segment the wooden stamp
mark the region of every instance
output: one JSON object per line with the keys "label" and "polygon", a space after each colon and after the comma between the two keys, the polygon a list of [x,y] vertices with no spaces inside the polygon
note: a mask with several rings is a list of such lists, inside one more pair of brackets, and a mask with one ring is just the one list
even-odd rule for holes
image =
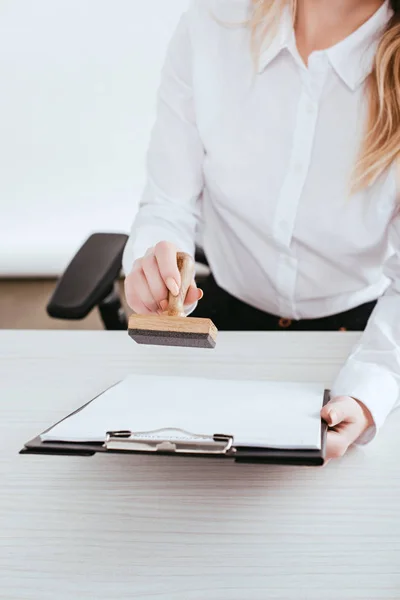
{"label": "wooden stamp", "polygon": [[177,253],[177,263],[181,276],[181,288],[178,296],[173,296],[170,292],[168,311],[167,315],[132,315],[129,319],[128,333],[133,340],[140,344],[175,346],[202,348],[215,348],[218,330],[210,319],[186,317],[184,315],[184,303],[187,292],[193,280],[195,269],[194,262],[190,255],[183,253]]}

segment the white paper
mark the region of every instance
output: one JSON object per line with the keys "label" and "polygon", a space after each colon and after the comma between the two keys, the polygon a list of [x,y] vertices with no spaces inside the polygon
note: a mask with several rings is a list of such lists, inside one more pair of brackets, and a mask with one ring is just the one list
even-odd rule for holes
{"label": "white paper", "polygon": [[168,428],[182,430],[191,434],[211,437],[215,434],[233,435],[235,445],[241,446],[246,445],[288,449],[321,449],[321,425],[320,412],[323,401],[324,387],[315,383],[294,383],[242,380],[220,380],[197,378],[131,375],[105,392],[79,412],[66,419],[41,436],[42,441],[87,442],[104,442],[108,431],[127,430],[136,433],[146,433]]}

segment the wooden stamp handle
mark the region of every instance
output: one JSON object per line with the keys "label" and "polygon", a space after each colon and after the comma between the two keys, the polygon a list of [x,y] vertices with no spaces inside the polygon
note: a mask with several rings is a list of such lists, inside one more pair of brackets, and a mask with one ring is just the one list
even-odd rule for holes
{"label": "wooden stamp handle", "polygon": [[193,280],[195,272],[195,266],[194,261],[190,255],[182,252],[177,252],[177,264],[181,277],[181,284],[180,291],[178,296],[174,296],[169,292],[169,299],[168,316],[173,316],[177,317],[184,316],[184,303],[189,288]]}

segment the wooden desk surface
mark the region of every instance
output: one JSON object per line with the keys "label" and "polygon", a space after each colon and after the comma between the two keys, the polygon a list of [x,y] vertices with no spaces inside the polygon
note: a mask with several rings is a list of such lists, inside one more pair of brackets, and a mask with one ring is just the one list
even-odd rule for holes
{"label": "wooden desk surface", "polygon": [[17,455],[24,442],[129,372],[238,375],[276,379],[320,381],[329,385],[358,335],[348,333],[317,333],[221,334],[216,351],[138,347],[122,332],[43,332],[1,331],[0,338],[0,598],[4,600],[117,600],[121,599],[150,600],[371,600],[400,599],[400,413],[393,413],[377,440],[366,449],[355,449],[342,459],[322,469],[228,464],[211,460],[121,456],[98,456],[91,458],[24,456]]}

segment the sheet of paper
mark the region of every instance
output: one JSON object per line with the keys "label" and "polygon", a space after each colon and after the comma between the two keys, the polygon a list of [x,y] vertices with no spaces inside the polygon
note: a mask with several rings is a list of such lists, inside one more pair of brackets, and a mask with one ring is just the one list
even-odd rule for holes
{"label": "sheet of paper", "polygon": [[289,449],[320,449],[321,425],[320,412],[322,405],[324,388],[318,383],[292,383],[244,380],[224,380],[180,377],[132,375],[106,391],[83,409],[60,423],[41,436],[43,441],[88,442],[104,442],[107,431],[129,430],[135,433],[150,432],[165,428],[180,429],[191,434],[206,436],[220,434],[233,435],[235,445],[247,445]]}

